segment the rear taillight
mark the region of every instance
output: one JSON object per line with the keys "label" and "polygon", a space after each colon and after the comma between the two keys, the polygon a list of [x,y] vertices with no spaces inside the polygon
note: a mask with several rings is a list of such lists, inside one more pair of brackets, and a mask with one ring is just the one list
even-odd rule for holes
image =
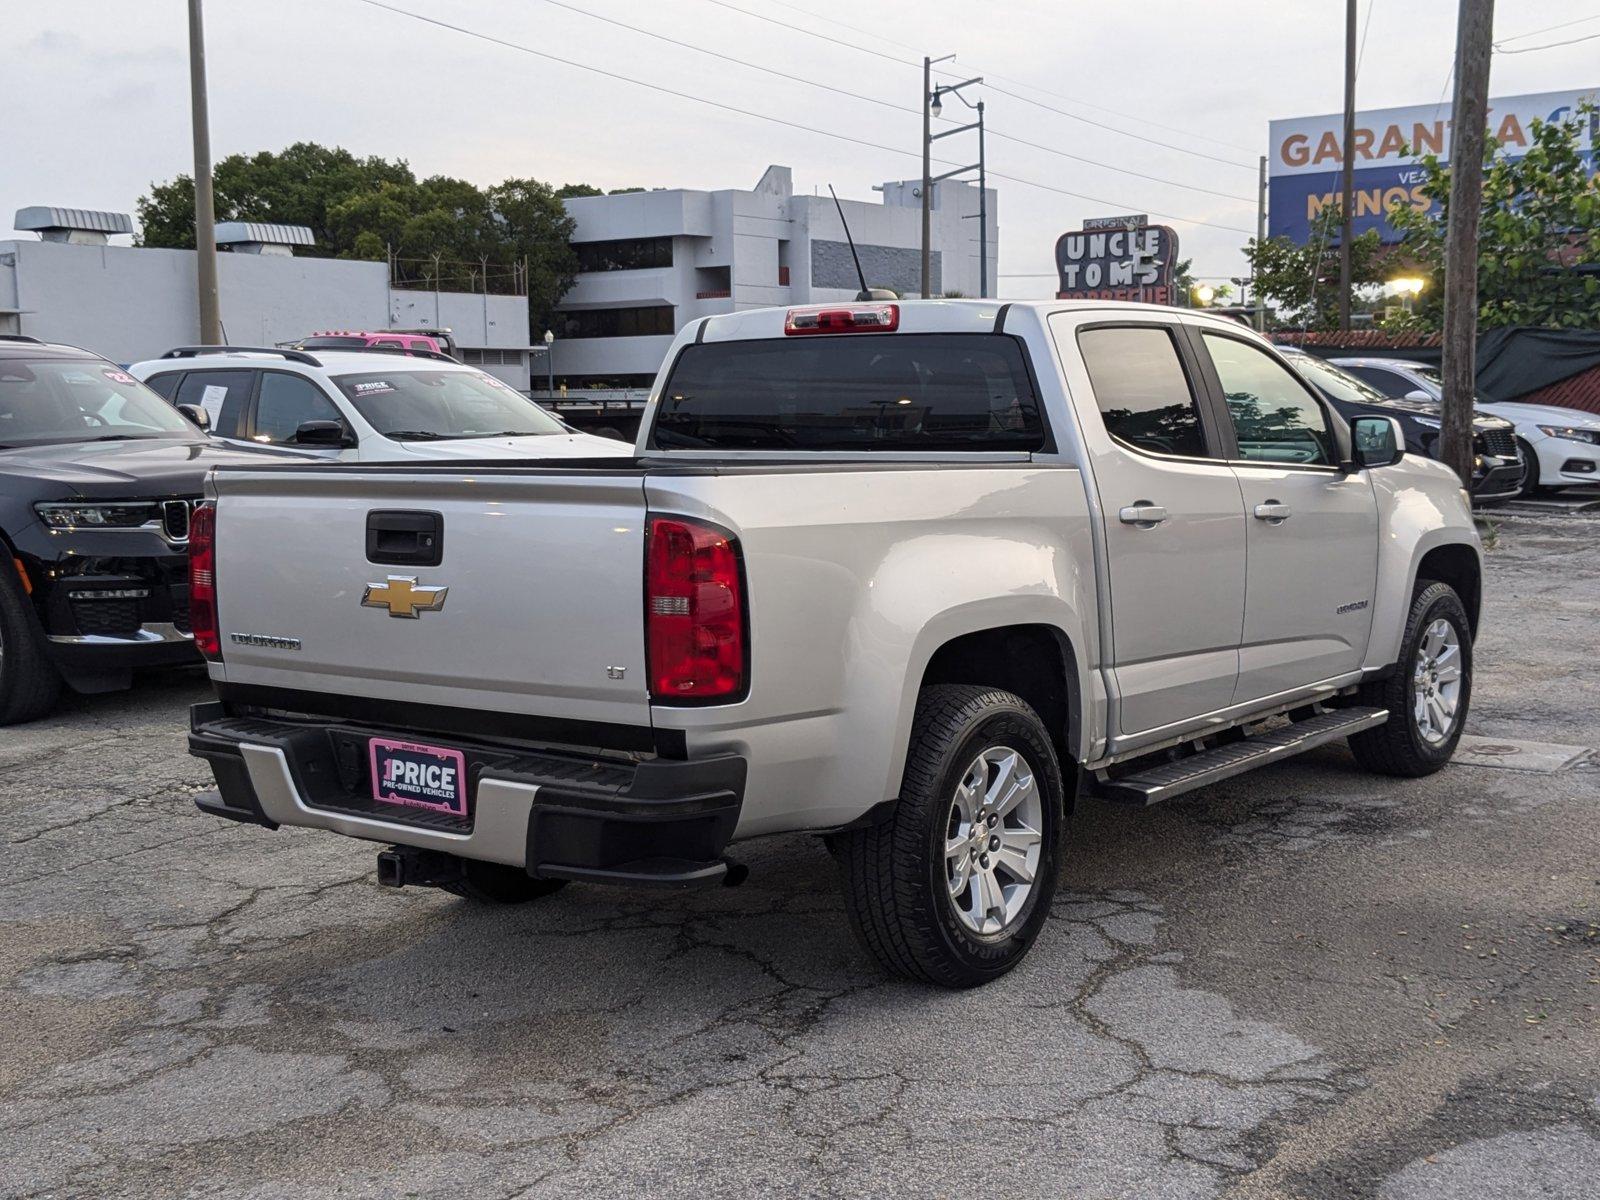
{"label": "rear taillight", "polygon": [[189,614],[194,643],[204,657],[214,661],[222,660],[216,603],[215,548],[215,506],[211,503],[202,503],[196,506],[190,519],[188,542],[189,588]]}
{"label": "rear taillight", "polygon": [[746,657],[742,570],[736,541],[719,529],[682,517],[651,517],[648,524],[646,584],[646,614],[650,689],[653,699],[665,702],[736,698],[745,690]]}
{"label": "rear taillight", "polygon": [[788,335],[829,334],[860,332],[892,332],[898,330],[899,306],[895,304],[872,304],[845,307],[823,306],[789,309],[786,315],[784,333]]}

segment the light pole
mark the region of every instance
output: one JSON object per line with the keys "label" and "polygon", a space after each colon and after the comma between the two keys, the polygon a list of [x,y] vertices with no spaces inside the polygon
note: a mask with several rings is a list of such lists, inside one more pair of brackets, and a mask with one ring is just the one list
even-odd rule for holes
{"label": "light pole", "polygon": [[921,235],[921,296],[928,299],[930,291],[931,185],[931,146],[932,142],[931,119],[938,111],[938,98],[931,81],[931,67],[936,63],[955,59],[952,53],[935,60],[925,56],[923,64],[922,111],[923,122],[922,137]]}
{"label": "light pole", "polygon": [[978,134],[978,161],[935,176],[929,176],[925,167],[923,198],[923,297],[929,296],[930,230],[931,185],[976,169],[979,183],[980,259],[980,298],[987,295],[987,245],[986,168],[984,156],[984,101],[970,102],[961,93],[961,89],[983,83],[983,77],[975,77],[955,84],[933,86],[929,92],[925,109],[925,125],[927,116],[938,117],[942,112],[944,95],[953,95],[978,115],[975,121],[936,133],[925,132],[924,157],[925,164],[931,161],[931,143],[936,140],[973,130]]}
{"label": "light pole", "polygon": [[201,344],[217,345],[223,342],[218,293],[217,256],[214,227],[214,205],[201,0],[188,0],[192,128],[194,156],[195,224],[197,260],[197,301]]}
{"label": "light pole", "polygon": [[542,337],[545,346],[547,365],[547,391],[552,400],[554,396],[553,375],[553,344],[555,340],[555,336],[551,330],[547,329]]}

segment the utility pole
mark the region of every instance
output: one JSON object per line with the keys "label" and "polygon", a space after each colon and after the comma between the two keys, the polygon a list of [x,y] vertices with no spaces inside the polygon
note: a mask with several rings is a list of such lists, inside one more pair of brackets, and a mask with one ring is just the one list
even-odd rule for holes
{"label": "utility pole", "polygon": [[923,66],[924,70],[921,102],[922,118],[921,250],[921,297],[926,298],[930,297],[931,231],[931,112],[932,94],[931,71],[932,59],[924,55]]}
{"label": "utility pole", "polygon": [[219,302],[213,187],[201,0],[188,0],[192,126],[194,151],[195,225],[197,260],[197,294],[200,342],[206,345],[220,345],[223,341]]}
{"label": "utility pole", "polygon": [[1342,150],[1342,175],[1339,322],[1341,331],[1349,331],[1351,327],[1352,251],[1354,208],[1353,184],[1357,37],[1357,0],[1346,0],[1345,93]]}
{"label": "utility pole", "polygon": [[[1263,155],[1259,157],[1258,180],[1258,207],[1256,229],[1256,244],[1258,258],[1266,237],[1267,201],[1268,193],[1267,170],[1267,157]],[[1258,332],[1265,332],[1265,307],[1258,281],[1259,271],[1252,265],[1253,298],[1255,305],[1254,326]]]}
{"label": "utility pole", "polygon": [[980,99],[976,105],[979,158],[978,162],[980,247],[980,280],[979,299],[987,298],[988,280],[988,253],[984,114],[985,103]]}
{"label": "utility pole", "polygon": [[1493,0],[1459,0],[1456,61],[1449,162],[1450,189],[1445,248],[1441,439],[1442,458],[1470,489],[1473,467],[1472,432],[1478,299],[1477,292],[1478,240],[1492,42]]}

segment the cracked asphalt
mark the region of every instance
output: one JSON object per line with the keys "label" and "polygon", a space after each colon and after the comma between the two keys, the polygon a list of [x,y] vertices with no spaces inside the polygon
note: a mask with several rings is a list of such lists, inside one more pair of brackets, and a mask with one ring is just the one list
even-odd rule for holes
{"label": "cracked asphalt", "polygon": [[[1459,765],[1415,783],[1363,776],[1340,746],[1141,812],[1086,802],[1073,821],[1064,888],[1040,943],[1021,969],[990,987],[953,995],[886,981],[851,943],[827,853],[809,837],[769,838],[743,847],[750,878],[741,889],[667,894],[575,887],[523,908],[486,910],[437,892],[378,888],[372,846],[318,832],[241,828],[197,814],[190,799],[210,777],[184,750],[184,709],[207,692],[200,676],[149,677],[128,695],[77,699],[49,721],[0,732],[0,1195],[121,1197],[969,1196],[1108,1198],[1589,1198],[1600,1184],[1600,767],[1591,759],[1553,775]],[[1471,733],[1600,748],[1600,519],[1555,515],[1497,517]]]}

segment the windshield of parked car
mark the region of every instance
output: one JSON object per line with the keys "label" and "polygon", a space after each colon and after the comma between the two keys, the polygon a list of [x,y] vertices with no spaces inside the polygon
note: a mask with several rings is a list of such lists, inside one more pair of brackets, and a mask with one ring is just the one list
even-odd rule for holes
{"label": "windshield of parked car", "polygon": [[851,450],[1037,450],[1044,445],[1043,421],[1018,341],[1005,335],[865,333],[703,343],[685,346],[663,388],[652,437],[654,447],[674,449]]}
{"label": "windshield of parked car", "polygon": [[424,371],[398,369],[393,371],[346,374],[333,379],[364,419],[380,433],[398,440],[457,439],[496,436],[538,436],[568,432],[560,422],[498,379],[470,370],[444,370]]}
{"label": "windshield of parked car", "polygon": [[1325,393],[1337,400],[1355,404],[1387,404],[1391,401],[1379,391],[1360,379],[1309,354],[1297,354],[1290,357],[1289,361],[1299,372]]}
{"label": "windshield of parked car", "polygon": [[158,438],[203,438],[203,434],[152,390],[109,362],[88,358],[66,359],[0,358],[0,446]]}

